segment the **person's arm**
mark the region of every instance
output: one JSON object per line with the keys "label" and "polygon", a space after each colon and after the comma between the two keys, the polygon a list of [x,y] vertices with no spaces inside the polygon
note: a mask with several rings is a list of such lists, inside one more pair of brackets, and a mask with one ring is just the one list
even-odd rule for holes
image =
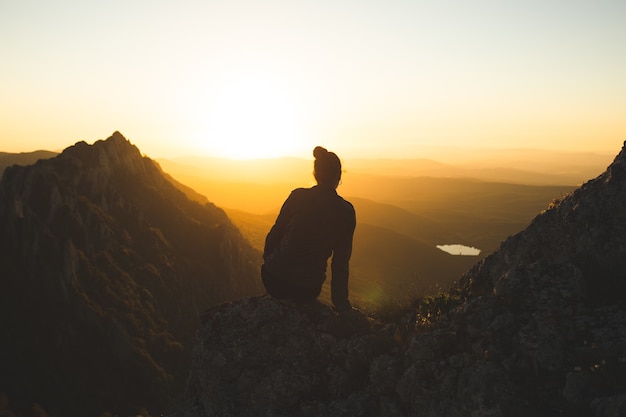
{"label": "person's arm", "polygon": [[287,231],[288,224],[292,214],[293,197],[294,193],[293,191],[283,204],[275,223],[270,230],[266,237],[264,248],[263,259],[265,259],[279,246]]}
{"label": "person's arm", "polygon": [[345,230],[334,248],[331,266],[332,273],[331,288],[331,299],[336,309],[340,311],[348,310],[352,308],[348,298],[349,261],[351,256],[352,250],[353,236],[356,224],[354,211],[352,208],[352,212]]}

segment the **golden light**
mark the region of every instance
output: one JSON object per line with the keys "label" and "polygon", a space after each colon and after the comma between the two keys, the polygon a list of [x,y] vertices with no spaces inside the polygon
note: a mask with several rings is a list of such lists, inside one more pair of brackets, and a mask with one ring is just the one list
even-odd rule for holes
{"label": "golden light", "polygon": [[210,102],[203,117],[204,125],[197,141],[199,147],[214,156],[237,159],[265,158],[291,155],[311,146],[304,143],[301,110],[296,104],[296,98],[292,96],[284,84],[267,76],[239,76],[221,84],[210,98]]}

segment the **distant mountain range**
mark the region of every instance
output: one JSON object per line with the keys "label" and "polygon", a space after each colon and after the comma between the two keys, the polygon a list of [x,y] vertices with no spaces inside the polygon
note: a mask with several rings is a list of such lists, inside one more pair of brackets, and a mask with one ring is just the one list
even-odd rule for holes
{"label": "distant mountain range", "polygon": [[26,166],[12,165],[5,170],[0,185],[0,325],[3,340],[0,346],[0,392],[6,392],[14,409],[29,409],[36,400],[51,414],[63,417],[93,415],[108,411],[121,415],[136,413],[142,406],[161,407],[170,402],[172,393],[184,383],[199,313],[212,305],[262,292],[259,276],[260,253],[247,242],[221,209],[210,203],[193,201],[182,191],[193,194],[162,172],[158,165],[116,132],[109,138],[91,145],[80,141],[56,156],[40,152],[23,156],[22,162],[34,164]]}
{"label": "distant mountain range", "polygon": [[[449,151],[454,154],[448,162],[430,159],[350,159],[348,155],[343,155],[343,166],[345,170],[339,191],[343,196],[366,198],[383,203],[394,204],[406,197],[409,191],[396,192],[391,201],[366,190],[372,188],[377,192],[382,188],[370,186],[372,180],[378,185],[391,186],[400,181],[403,188],[413,180],[430,178],[531,186],[567,186],[567,192],[601,173],[612,160],[613,155],[576,152],[533,150],[504,150],[469,151],[464,160],[459,154],[461,150]],[[253,160],[231,160],[197,156],[158,160],[162,167],[180,181],[200,192],[214,190],[216,204],[221,207],[259,214],[276,211],[291,189],[313,183],[311,160],[296,158],[284,158]],[[446,159],[446,153],[439,153],[439,157]]]}
{"label": "distant mountain range", "polygon": [[29,152],[19,153],[14,153],[0,152],[0,173],[3,172],[6,167],[12,165],[30,165],[41,159],[48,159],[58,155],[58,153],[49,151],[40,150],[40,151]]}

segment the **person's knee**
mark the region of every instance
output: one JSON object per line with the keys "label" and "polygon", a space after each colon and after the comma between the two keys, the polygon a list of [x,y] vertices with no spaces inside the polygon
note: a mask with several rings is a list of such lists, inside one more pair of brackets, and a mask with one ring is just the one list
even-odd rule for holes
{"label": "person's knee", "polygon": [[321,287],[316,287],[300,285],[280,279],[268,272],[264,265],[261,266],[261,278],[267,293],[274,298],[281,299],[288,299],[300,303],[309,303],[315,301],[321,292]]}
{"label": "person's knee", "polygon": [[264,286],[266,290],[269,295],[275,298],[281,299],[286,298],[284,292],[284,288],[279,284],[275,278],[270,275],[267,271],[262,268],[261,278]]}

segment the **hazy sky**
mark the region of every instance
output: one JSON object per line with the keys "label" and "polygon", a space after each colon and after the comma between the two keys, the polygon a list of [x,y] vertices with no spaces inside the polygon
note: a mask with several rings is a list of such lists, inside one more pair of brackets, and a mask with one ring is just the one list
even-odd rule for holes
{"label": "hazy sky", "polygon": [[91,143],[118,130],[152,158],[194,153],[234,156],[308,155],[316,143],[350,156],[419,157],[422,146],[547,148],[617,153],[626,138],[626,0],[424,1],[296,1],[218,1],[160,0],[54,1],[0,0],[0,151],[60,150],[81,139]]}

